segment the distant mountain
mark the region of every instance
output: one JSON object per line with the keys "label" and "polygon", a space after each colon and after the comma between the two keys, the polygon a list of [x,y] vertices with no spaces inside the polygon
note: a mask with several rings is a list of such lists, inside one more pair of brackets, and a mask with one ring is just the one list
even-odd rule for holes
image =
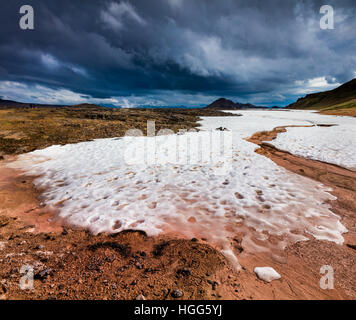
{"label": "distant mountain", "polygon": [[0,108],[27,108],[52,107],[58,107],[62,105],[39,104],[33,103],[24,103],[10,100],[6,100],[0,99]]}
{"label": "distant mountain", "polygon": [[299,98],[296,102],[289,105],[285,108],[296,109],[309,109],[326,110],[337,109],[342,108],[343,109],[356,107],[356,78],[342,85],[335,89],[323,92],[317,93],[309,94],[302,98]]}
{"label": "distant mountain", "polygon": [[255,108],[262,108],[248,103],[245,104],[237,102],[235,103],[232,101],[228,99],[222,98],[220,98],[205,107],[206,108],[212,109],[234,110],[242,109]]}
{"label": "distant mountain", "polygon": [[101,109],[105,108],[105,107],[98,105],[86,103],[79,104],[73,105],[56,105],[46,104],[28,103],[24,103],[10,100],[6,100],[0,99],[0,109],[9,108],[45,108],[58,107],[62,107],[78,109]]}
{"label": "distant mountain", "polygon": [[206,108],[212,108],[216,109],[218,108],[233,109],[235,107],[235,103],[233,101],[223,98],[221,98],[217,100],[206,106]]}

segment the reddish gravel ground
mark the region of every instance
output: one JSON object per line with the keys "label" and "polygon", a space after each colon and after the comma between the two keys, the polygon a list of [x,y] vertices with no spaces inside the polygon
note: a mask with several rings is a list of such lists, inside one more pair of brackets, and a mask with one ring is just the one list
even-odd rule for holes
{"label": "reddish gravel ground", "polygon": [[[156,237],[149,237],[143,232],[130,230],[112,235],[92,235],[84,230],[76,230],[56,219],[56,214],[41,206],[40,191],[34,188],[33,179],[20,172],[4,168],[0,164],[0,299],[135,299],[142,294],[147,299],[356,299],[356,278],[354,268],[356,264],[356,173],[339,167],[294,156],[276,149],[260,141],[274,138],[284,127],[275,130],[256,134],[248,140],[259,145],[256,151],[268,157],[286,169],[321,182],[333,188],[333,193],[338,199],[331,202],[333,211],[342,217],[342,222],[349,231],[345,236],[345,244],[339,245],[326,241],[311,240],[290,245],[278,259],[267,253],[246,254],[241,243],[241,234],[231,240],[242,268],[238,272],[218,250],[201,239],[184,239],[178,235],[166,234]],[[281,279],[268,283],[258,279],[252,270],[257,266],[271,266],[281,275]],[[335,281],[333,290],[320,289],[320,267],[328,264],[334,268]],[[22,276],[20,268],[24,265],[32,265],[35,277],[33,290],[21,290],[19,284]]]}

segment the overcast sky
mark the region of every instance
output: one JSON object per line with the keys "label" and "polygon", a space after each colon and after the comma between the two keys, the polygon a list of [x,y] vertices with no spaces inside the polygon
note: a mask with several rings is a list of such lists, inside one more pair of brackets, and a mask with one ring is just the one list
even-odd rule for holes
{"label": "overcast sky", "polygon": [[[63,104],[89,102],[118,105],[129,107],[141,105],[175,105],[198,106],[205,105],[220,97],[230,98],[235,101],[249,102],[259,105],[285,105],[308,93],[328,90],[356,77],[356,1],[308,0],[303,1],[281,0],[260,1],[226,0],[172,0],[102,1],[97,0],[25,1],[2,1],[0,12],[0,97],[20,101]],[[20,8],[24,4],[33,5],[35,15],[34,30],[21,30],[19,26]],[[334,8],[334,30],[324,30],[320,29],[320,7],[327,4]]]}

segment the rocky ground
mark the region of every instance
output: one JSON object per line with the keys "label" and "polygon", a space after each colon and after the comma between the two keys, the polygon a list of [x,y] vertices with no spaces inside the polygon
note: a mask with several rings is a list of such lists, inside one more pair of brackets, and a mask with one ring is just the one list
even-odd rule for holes
{"label": "rocky ground", "polygon": [[146,135],[147,121],[155,121],[156,132],[161,129],[170,129],[175,132],[186,129],[199,128],[198,120],[200,116],[237,116],[222,111],[202,109],[114,109],[101,107],[93,105],[80,105],[72,107],[16,108],[0,109],[0,157],[9,154],[19,154],[59,144],[75,143],[100,138],[107,138],[123,136],[130,129],[139,129]]}
{"label": "rocky ground", "polygon": [[356,117],[356,107],[348,109],[332,110],[327,110],[320,112],[321,114],[332,115],[343,116],[347,116]]}
{"label": "rocky ground", "polygon": [[[339,245],[326,241],[313,240],[288,246],[281,258],[276,258],[267,253],[246,254],[241,243],[241,234],[230,240],[243,269],[237,271],[218,250],[202,239],[185,239],[176,234],[166,234],[156,237],[149,237],[143,232],[130,230],[112,235],[100,234],[95,236],[83,230],[76,230],[56,219],[56,214],[42,205],[40,191],[34,188],[33,177],[26,176],[21,172],[2,167],[3,161],[11,161],[13,156],[6,156],[0,163],[0,299],[7,299],[356,299],[356,280],[354,268],[356,264],[356,173],[339,167],[297,157],[276,149],[261,141],[273,138],[285,128],[278,128],[274,131],[255,134],[249,141],[256,143],[256,151],[270,158],[278,164],[298,174],[302,174],[332,187],[338,200],[331,202],[334,212],[342,217],[342,222],[349,231],[345,236],[345,244]],[[320,267],[329,264],[334,268],[335,279],[333,291],[320,289]],[[268,283],[257,278],[253,270],[258,266],[271,266],[281,275],[281,279]],[[23,276],[22,269],[25,265],[32,266],[34,274],[34,288],[22,290],[19,285]]]}
{"label": "rocky ground", "polygon": [[[245,255],[239,237],[232,239],[242,270],[238,271],[232,267],[223,255],[215,248],[207,244],[204,239],[184,239],[176,235],[164,235],[156,237],[148,237],[141,231],[127,231],[112,235],[102,234],[95,236],[83,230],[75,230],[60,224],[51,213],[42,208],[38,197],[38,193],[33,187],[31,178],[7,169],[1,169],[0,188],[0,280],[0,295],[2,299],[143,299],[223,299],[343,299],[354,298],[355,288],[352,267],[356,262],[354,248],[315,240],[293,245],[286,250],[284,261],[276,260],[267,254],[252,254]],[[320,268],[324,264],[335,265],[335,290],[321,290],[319,286]],[[257,278],[253,271],[255,266],[271,266],[281,274],[282,279],[267,283]],[[26,265],[32,266],[34,273],[34,289],[22,290],[19,285],[23,275],[21,268]]]}

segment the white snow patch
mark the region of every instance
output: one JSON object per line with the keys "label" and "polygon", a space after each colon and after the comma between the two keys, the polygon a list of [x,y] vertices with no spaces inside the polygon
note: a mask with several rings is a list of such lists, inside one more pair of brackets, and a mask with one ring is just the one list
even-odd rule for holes
{"label": "white snow patch", "polygon": [[[156,235],[164,231],[176,231],[188,237],[202,237],[219,244],[224,252],[231,252],[230,238],[238,232],[244,232],[247,250],[264,250],[272,244],[267,241],[271,235],[283,238],[275,244],[281,250],[290,242],[307,240],[305,234],[339,243],[344,241],[342,234],[348,230],[340,223],[340,218],[329,210],[328,200],[335,199],[324,185],[287,171],[265,157],[254,152],[257,146],[243,139],[258,131],[271,130],[277,126],[293,124],[308,124],[319,121],[321,116],[306,112],[268,111],[242,111],[243,117],[221,117],[203,118],[201,132],[153,137],[126,137],[118,139],[100,139],[89,142],[50,147],[20,156],[11,166],[21,168],[34,175],[40,175],[35,181],[36,186],[46,190],[43,194],[46,204],[59,210],[59,215],[73,225],[89,229],[94,233],[105,232],[113,233],[128,229],[138,229],[146,231],[150,235]],[[208,131],[221,126],[232,129],[232,144],[231,157],[213,163],[196,151],[209,149],[209,145],[218,142],[219,136]],[[217,169],[228,162],[226,175],[216,175]],[[152,143],[156,144],[156,152],[151,152]],[[147,158],[154,159],[154,163],[147,163]]]}
{"label": "white snow patch", "polygon": [[282,133],[271,143],[275,146],[280,149],[288,151],[293,154],[312,159],[338,165],[352,170],[356,170],[356,118],[352,124],[342,121],[336,121],[340,123],[336,126],[330,127],[287,128],[287,133]]}
{"label": "white snow patch", "polygon": [[256,267],[254,270],[254,271],[258,277],[260,279],[267,282],[271,282],[271,281],[280,279],[281,278],[280,274],[275,271],[272,267]]}
{"label": "white snow patch", "polygon": [[[275,140],[269,142],[278,148],[303,157],[335,164],[352,170],[356,170],[356,118],[354,117],[323,115],[319,114],[314,111],[303,111],[299,110],[281,111],[277,110],[271,111],[256,111],[244,110],[242,111],[232,111],[232,113],[240,113],[244,115],[238,119],[238,128],[236,120],[231,119],[226,121],[220,118],[207,118],[202,122],[210,128],[214,127],[214,119],[219,123],[219,126],[231,127],[230,122],[234,130],[238,132],[241,137],[246,137],[250,136],[257,131],[271,130],[278,126],[301,125],[313,125],[313,127],[297,127],[287,128],[287,133],[280,133]],[[330,127],[318,127],[319,124],[335,125]]]}

